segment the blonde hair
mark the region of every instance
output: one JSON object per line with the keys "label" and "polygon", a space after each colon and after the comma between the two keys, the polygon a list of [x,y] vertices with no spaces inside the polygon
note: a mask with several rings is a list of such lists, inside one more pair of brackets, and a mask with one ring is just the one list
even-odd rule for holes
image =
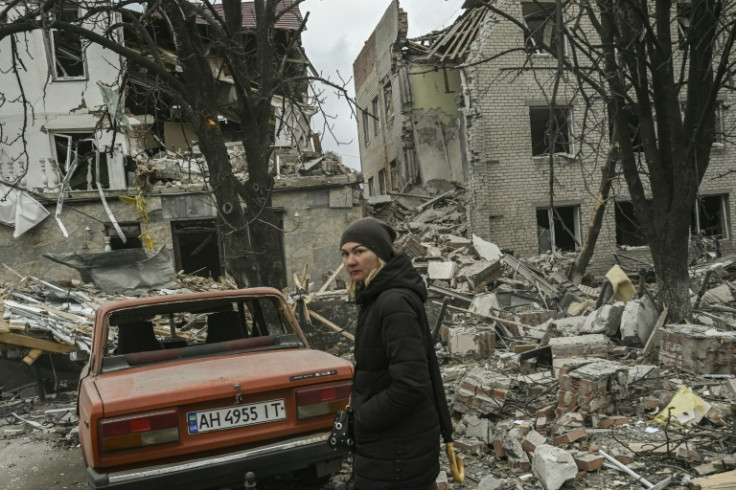
{"label": "blonde hair", "polygon": [[359,282],[355,281],[351,278],[349,281],[348,290],[350,297],[354,299],[356,297],[358,290],[361,286],[368,286],[372,280],[373,280],[386,264],[384,260],[377,256],[379,262],[378,266],[371,271],[363,282]]}

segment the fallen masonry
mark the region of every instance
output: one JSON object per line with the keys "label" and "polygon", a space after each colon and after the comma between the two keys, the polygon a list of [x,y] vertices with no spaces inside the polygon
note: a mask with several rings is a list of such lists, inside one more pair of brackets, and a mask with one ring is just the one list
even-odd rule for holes
{"label": "fallen masonry", "polygon": [[[584,285],[572,285],[563,275],[573,257],[550,253],[522,260],[479,238],[465,236],[463,189],[444,183],[414,191],[425,196],[397,199],[374,205],[374,214],[393,223],[399,232],[396,247],[409,253],[431,292],[427,307],[455,428],[455,449],[465,463],[466,480],[454,481],[443,453],[439,489],[543,489],[736,488],[736,435],[733,408],[736,404],[736,308],[733,295],[734,260],[701,258],[691,269],[691,290],[705,293],[693,295],[693,323],[668,323],[667,310],[657,301],[656,286],[634,269],[612,264],[608,275]],[[4,289],[4,315],[0,331],[3,366],[38,366],[38,379],[23,379],[2,389],[0,431],[7,440],[29,432],[74,439],[73,415],[67,414],[75,395],[73,378],[56,379],[46,360],[82,356],[89,341],[88,326],[95,308],[113,298],[85,283],[54,285],[35,278],[24,278]],[[294,287],[293,301],[311,345],[352,360],[355,309],[337,275],[314,285],[305,274]],[[231,282],[216,283],[192,276],[177,276],[171,287],[136,294],[176,294],[185,291],[234,287]],[[341,489],[351,473],[348,466],[322,488]]]}

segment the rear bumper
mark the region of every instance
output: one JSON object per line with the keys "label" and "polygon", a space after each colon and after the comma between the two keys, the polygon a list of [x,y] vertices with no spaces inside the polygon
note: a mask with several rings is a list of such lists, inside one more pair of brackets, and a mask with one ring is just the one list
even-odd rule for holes
{"label": "rear bumper", "polygon": [[236,483],[244,484],[246,472],[253,471],[257,478],[298,470],[320,463],[327,463],[321,467],[329,472],[338,470],[344,454],[333,450],[327,444],[328,432],[320,432],[250,449],[209,457],[118,472],[102,473],[88,466],[87,475],[91,488],[100,489],[145,489],[168,488],[186,489],[209,488]]}

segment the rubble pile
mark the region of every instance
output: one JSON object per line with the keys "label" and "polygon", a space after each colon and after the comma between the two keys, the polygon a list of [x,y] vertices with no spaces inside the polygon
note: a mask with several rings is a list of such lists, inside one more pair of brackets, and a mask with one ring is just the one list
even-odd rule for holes
{"label": "rubble pile", "polygon": [[[431,296],[427,304],[448,401],[455,421],[455,449],[465,462],[465,482],[453,481],[449,471],[440,475],[440,488],[464,489],[653,488],[736,488],[736,435],[733,409],[736,405],[736,302],[733,295],[733,259],[704,255],[691,266],[693,324],[669,323],[648,275],[614,263],[602,278],[589,278],[585,285],[570,283],[565,274],[573,258],[552,252],[523,260],[476,236],[466,236],[464,190],[453,184],[437,182],[411,189],[385,202],[373,203],[374,215],[392,223],[400,233],[395,246],[410,255],[426,282]],[[111,298],[80,284],[68,290],[28,277],[4,292],[4,332],[40,339],[83,351],[94,308]],[[351,359],[353,324],[346,316],[347,292],[337,278],[339,269],[322,284],[309,284],[308,277],[296,278],[296,293],[288,294],[313,346]],[[185,291],[235,287],[230,282],[215,283],[199,277],[181,276],[176,279],[181,289],[157,290],[149,294],[174,294]],[[31,421],[28,400],[3,398],[0,410]],[[346,478],[347,469],[322,488],[339,488]],[[30,345],[15,344],[27,356]],[[18,422],[26,430],[36,430],[32,424]],[[443,453],[442,468],[450,468]]]}
{"label": "rubble pile", "polygon": [[657,302],[656,283],[647,283],[652,265],[632,268],[613,263],[603,278],[586,277],[586,284],[572,284],[565,275],[575,257],[551,252],[523,260],[475,236],[465,237],[463,188],[443,186],[411,190],[411,195],[373,204],[375,215],[392,223],[399,232],[398,248],[412,256],[430,291],[430,310],[442,304],[437,350],[443,362],[443,377],[456,424],[455,446],[465,460],[466,481],[461,484],[444,475],[445,488],[736,488],[736,436],[734,432],[736,329],[732,259],[704,254],[691,265],[691,285],[695,324],[667,324],[667,310]]}

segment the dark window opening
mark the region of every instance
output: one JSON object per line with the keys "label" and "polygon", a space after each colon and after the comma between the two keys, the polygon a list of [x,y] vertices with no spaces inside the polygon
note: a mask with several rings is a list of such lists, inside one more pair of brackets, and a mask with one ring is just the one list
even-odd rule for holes
{"label": "dark window opening", "polygon": [[391,186],[392,190],[396,191],[400,190],[397,187],[399,180],[399,171],[398,166],[396,160],[392,160],[389,165],[390,170],[391,182]]}
{"label": "dark window opening", "polygon": [[[548,208],[537,208],[537,221],[539,245],[539,253],[552,251],[573,252],[577,250],[581,241],[580,233],[579,214],[579,206],[563,206],[552,209]],[[549,225],[553,222],[553,226]]]}
{"label": "dark window opening", "polygon": [[384,85],[383,92],[385,109],[386,119],[387,121],[391,121],[394,115],[393,99],[392,86],[390,81]]}
{"label": "dark window opening", "polygon": [[728,203],[727,195],[713,195],[711,196],[701,196],[697,199],[693,210],[692,227],[694,233],[703,236],[715,237],[721,239],[726,239],[730,236],[729,232],[727,215]]}
{"label": "dark window opening", "polygon": [[109,237],[109,241],[111,249],[114,250],[138,248],[142,248],[142,242],[140,237],[141,233],[141,225],[137,222],[120,222],[118,225],[126,238],[124,243],[114,227],[111,223],[105,224],[105,236]]}
{"label": "dark window opening", "polygon": [[193,220],[172,222],[172,233],[175,259],[177,270],[189,274],[216,279],[220,278],[222,270],[221,254],[215,220]]}
{"label": "dark window opening", "polygon": [[[50,52],[53,58],[53,74],[55,78],[85,78],[85,68],[84,49],[81,37],[78,34],[69,32],[52,29],[49,34],[51,45]],[[56,20],[70,23],[76,21],[78,17],[78,11],[76,6],[63,6],[55,9],[53,16]]]}
{"label": "dark window opening", "polygon": [[541,107],[529,107],[531,133],[533,156],[538,156],[549,154],[550,149],[556,154],[570,154],[570,109],[567,107],[554,107],[545,106]]}
{"label": "dark window opening", "polygon": [[[59,134],[53,134],[57,165],[62,179],[71,172],[69,179],[69,188],[75,190],[97,190],[97,152],[93,133],[81,133]],[[102,152],[99,155],[99,180],[103,188],[109,188],[108,162],[106,153]],[[53,172],[53,169],[46,169],[47,172]]]}
{"label": "dark window opening", "polygon": [[384,169],[380,169],[378,174],[379,186],[379,191],[380,195],[385,195],[387,190],[386,173]]}
{"label": "dark window opening", "polygon": [[370,125],[369,121],[370,115],[366,112],[362,112],[362,125],[364,141],[364,145],[367,146],[370,140]]}
{"label": "dark window opening", "polygon": [[522,2],[522,14],[528,30],[525,36],[525,44],[527,52],[535,54],[547,53],[542,46],[547,46],[555,55],[558,51],[559,41],[557,33],[556,22],[556,4],[547,2]]}
{"label": "dark window opening", "polygon": [[643,233],[640,223],[634,212],[633,205],[631,202],[615,202],[615,209],[616,244],[620,246],[644,246],[648,245]]}
{"label": "dark window opening", "polygon": [[368,180],[368,195],[370,196],[374,196],[375,194],[374,178],[372,177],[371,176]]}

